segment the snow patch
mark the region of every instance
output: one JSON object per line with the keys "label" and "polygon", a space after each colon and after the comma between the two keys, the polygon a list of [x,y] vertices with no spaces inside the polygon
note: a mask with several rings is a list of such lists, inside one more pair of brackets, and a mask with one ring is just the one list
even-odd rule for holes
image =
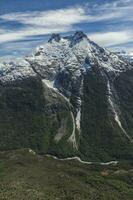
{"label": "snow patch", "polygon": [[73,128],[72,133],[68,140],[68,142],[72,143],[73,147],[73,148],[77,150],[78,148],[76,141],[76,132],[75,121],[73,113],[71,111],[71,115],[73,124]]}
{"label": "snow patch", "polygon": [[107,85],[108,91],[108,95],[109,93],[108,98],[109,102],[113,112],[114,116],[114,118],[120,128],[125,135],[129,140],[132,144],[133,143],[133,139],[128,135],[126,131],[122,126],[121,122],[119,118],[119,116],[115,108],[114,101],[113,103],[112,97],[112,93],[110,84],[109,79]]}
{"label": "snow patch", "polygon": [[80,107],[77,113],[76,120],[76,124],[78,131],[80,131],[80,127],[81,117],[81,109]]}
{"label": "snow patch", "polygon": [[[71,115],[73,126],[72,134],[71,135],[68,139],[68,142],[72,143],[74,149],[78,149],[76,141],[76,129],[74,116],[72,112],[72,110],[70,113]],[[71,106],[69,100],[69,99],[59,92],[57,88],[54,87],[54,81],[50,81],[45,79],[41,80],[50,88],[52,89],[63,98],[65,99],[65,102],[66,100],[71,108]]]}
{"label": "snow patch", "polygon": [[31,149],[29,149],[29,153],[34,154],[32,155],[36,155],[36,152]]}
{"label": "snow patch", "polygon": [[42,82],[46,84],[48,88],[51,88],[55,90],[57,89],[54,87],[54,81],[50,81],[46,79],[42,79]]}
{"label": "snow patch", "polygon": [[63,137],[64,136],[66,135],[66,131],[67,121],[66,119],[62,119],[61,122],[61,124],[58,130],[58,133],[55,135],[54,140],[57,142],[59,142]]}
{"label": "snow patch", "polygon": [[16,80],[21,80],[25,78],[31,77],[35,77],[36,75],[36,74],[33,70],[29,63],[26,60],[22,59],[17,59],[17,60],[7,63],[9,62],[0,63],[0,79],[3,83],[8,82],[12,82]]}

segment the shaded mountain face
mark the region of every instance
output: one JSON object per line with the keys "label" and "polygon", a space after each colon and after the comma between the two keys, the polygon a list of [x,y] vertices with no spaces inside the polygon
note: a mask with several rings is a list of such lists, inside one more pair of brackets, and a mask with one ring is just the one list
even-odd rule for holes
{"label": "shaded mountain face", "polygon": [[47,153],[55,155],[59,157],[78,156],[85,160],[92,161],[90,160],[99,161],[97,160],[108,161],[118,159],[133,159],[133,115],[133,66],[116,54],[104,49],[88,39],[86,35],[82,32],[76,32],[74,35],[62,38],[59,34],[53,34],[47,43],[37,49],[29,56],[16,62],[5,63],[0,66],[0,147],[1,150],[29,147],[41,153]]}

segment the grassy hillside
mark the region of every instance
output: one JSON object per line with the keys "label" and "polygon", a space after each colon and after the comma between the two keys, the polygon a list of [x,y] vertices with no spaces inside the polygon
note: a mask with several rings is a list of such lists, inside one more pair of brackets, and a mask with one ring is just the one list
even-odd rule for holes
{"label": "grassy hillside", "polygon": [[133,169],[131,169],[131,163],[122,163],[117,166],[112,166],[88,165],[82,164],[77,161],[61,161],[51,158],[44,156],[40,156],[36,154],[28,149],[23,149],[21,150],[4,152],[0,152],[0,199],[3,200],[51,200],[55,199],[62,200],[132,200],[133,198]]}

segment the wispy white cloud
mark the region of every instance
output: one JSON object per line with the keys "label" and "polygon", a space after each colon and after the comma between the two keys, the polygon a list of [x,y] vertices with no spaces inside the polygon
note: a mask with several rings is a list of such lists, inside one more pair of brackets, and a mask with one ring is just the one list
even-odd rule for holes
{"label": "wispy white cloud", "polygon": [[3,15],[0,15],[0,19],[4,20],[8,22],[10,21],[14,21],[18,22],[22,24],[22,27],[19,29],[14,31],[12,30],[0,30],[0,42],[6,42],[24,39],[27,37],[32,36],[50,34],[54,32],[59,32],[61,33],[71,31],[73,30],[73,25],[78,24],[84,22],[89,22],[102,21],[114,18],[120,16],[118,12],[117,16],[112,13],[110,13],[107,15],[95,15],[89,14],[89,13],[86,6],[82,7],[76,7],[63,9],[35,12],[37,11],[22,13],[24,12],[19,12],[11,13]]}
{"label": "wispy white cloud", "polygon": [[123,44],[125,43],[132,42],[133,40],[133,33],[130,29],[129,31],[125,31],[111,32],[104,32],[98,33],[88,34],[88,37],[92,40],[96,42],[100,45],[108,47],[110,46]]}
{"label": "wispy white cloud", "polygon": [[85,6],[82,6],[71,8],[62,9],[45,11],[35,12],[37,11],[22,13],[24,12],[19,12],[11,13],[3,15],[0,16],[0,19],[3,19],[7,21],[15,21],[21,23],[25,25],[46,26],[56,26],[61,25],[65,26],[72,25],[77,23],[86,22],[93,22],[102,21],[110,19],[117,18],[122,16],[122,13],[117,11],[116,13],[111,12],[107,13],[102,13],[102,14],[98,12],[93,15],[88,8],[88,7],[87,3]]}
{"label": "wispy white cloud", "polygon": [[105,16],[108,16],[112,14],[114,17],[112,18],[116,19],[115,18],[122,21],[133,21],[133,17],[132,13],[133,7],[133,0],[117,0],[115,1],[109,1],[106,3],[99,5],[99,3],[94,5],[93,10],[95,12]]}
{"label": "wispy white cloud", "polygon": [[72,8],[62,9],[45,11],[35,12],[37,11],[22,13],[24,12],[19,12],[11,13],[0,16],[0,18],[9,21],[16,21],[26,25],[45,26],[49,27],[50,26],[66,26],[71,25],[77,23],[79,23],[88,19],[88,15],[86,14],[84,9],[81,7],[76,7]]}
{"label": "wispy white cloud", "polygon": [[[109,1],[106,3],[99,5],[100,4],[95,4],[94,7],[95,9],[102,10],[117,10],[119,12],[120,9],[121,10],[132,9],[133,5],[133,1],[131,0],[117,0],[115,1]],[[119,10],[117,9],[119,8]]]}
{"label": "wispy white cloud", "polygon": [[3,32],[4,33],[0,34],[0,43],[15,41],[20,40],[26,39],[28,37],[40,35],[45,35],[58,32],[67,32],[71,30],[71,27],[69,26],[62,26],[58,27],[47,27],[49,28],[45,27],[45,28],[40,27],[24,28],[20,30],[16,31],[9,31],[3,30]]}
{"label": "wispy white cloud", "polygon": [[[95,23],[104,22],[110,22],[114,21],[115,22],[120,20],[123,21],[129,20],[132,21],[133,19],[132,11],[133,7],[133,0],[118,0],[114,1],[107,1],[109,2],[101,5],[99,4],[94,4],[90,10],[89,3],[83,6],[79,6],[71,7],[64,9],[51,10],[45,11],[16,12],[0,15],[0,19],[6,22],[17,22],[22,25],[15,30],[10,28],[6,27],[6,29],[0,29],[0,43],[10,42],[15,41],[19,41],[25,39],[29,37],[33,37],[39,35],[45,35],[50,34],[54,32],[62,33],[69,32],[74,30],[74,25],[79,25],[82,23],[90,23],[97,22]],[[120,24],[119,27],[113,26],[109,26],[106,32],[101,33],[97,32],[98,33],[89,34],[89,37],[93,40],[104,46],[108,46],[120,44],[132,41],[133,37],[132,38],[132,33],[129,29],[129,27],[125,28],[123,24]]]}
{"label": "wispy white cloud", "polygon": [[15,21],[21,23],[22,26],[18,29],[14,31],[15,30],[0,30],[0,42],[7,42],[17,40],[25,39],[26,37],[39,35],[43,35],[50,34],[54,32],[56,33],[57,32],[61,33],[71,31],[73,30],[73,25],[77,23],[80,23],[86,20],[87,20],[88,16],[86,15],[85,10],[81,7],[75,7],[73,8],[62,9],[56,10],[45,11],[35,12],[37,11],[31,12],[25,12],[27,13],[19,12],[11,13],[3,15],[0,15],[0,19],[4,20],[7,22],[11,21]]}

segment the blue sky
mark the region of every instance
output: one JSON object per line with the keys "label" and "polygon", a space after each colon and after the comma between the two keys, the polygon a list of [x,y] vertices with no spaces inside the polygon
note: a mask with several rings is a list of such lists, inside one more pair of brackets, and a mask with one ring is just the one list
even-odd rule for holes
{"label": "blue sky", "polygon": [[19,56],[28,54],[32,49],[46,41],[52,33],[60,33],[63,35],[71,34],[77,30],[82,30],[88,35],[90,39],[105,47],[108,47],[112,49],[117,49],[117,48],[129,50],[133,50],[133,0],[50,0],[0,0],[0,46],[1,44],[0,52],[0,56]]}

